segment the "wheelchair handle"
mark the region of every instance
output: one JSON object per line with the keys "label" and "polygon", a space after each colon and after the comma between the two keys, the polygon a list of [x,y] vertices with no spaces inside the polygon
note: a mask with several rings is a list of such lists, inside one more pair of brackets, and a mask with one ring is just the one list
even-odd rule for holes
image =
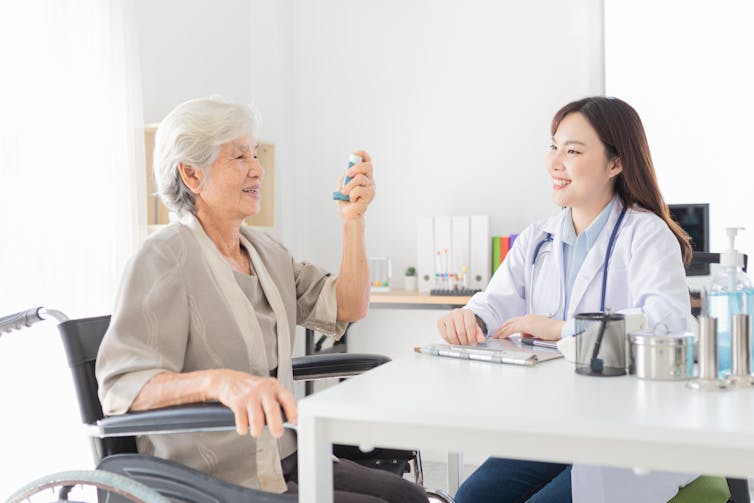
{"label": "wheelchair handle", "polygon": [[30,309],[5,316],[0,319],[0,333],[10,332],[14,330],[20,330],[26,327],[31,327],[34,323],[44,320],[39,314],[40,307],[36,307]]}
{"label": "wheelchair handle", "polygon": [[5,316],[0,318],[0,334],[30,327],[37,322],[42,321],[50,317],[55,319],[60,322],[67,321],[69,318],[61,312],[53,309],[47,309],[43,307],[37,307]]}

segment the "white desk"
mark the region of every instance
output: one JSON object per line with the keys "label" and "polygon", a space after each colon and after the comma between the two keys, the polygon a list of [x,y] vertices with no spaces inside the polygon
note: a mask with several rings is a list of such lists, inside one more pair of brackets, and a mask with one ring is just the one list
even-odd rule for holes
{"label": "white desk", "polygon": [[397,359],[374,370],[309,397],[300,403],[298,433],[300,502],[332,502],[331,444],[335,442],[390,447],[464,451],[523,459],[582,463],[746,477],[754,473],[754,389],[707,393],[688,390],[683,382],[661,382],[641,381],[632,376],[603,378],[576,375],[566,360],[547,361],[532,368],[467,361],[416,354]]}

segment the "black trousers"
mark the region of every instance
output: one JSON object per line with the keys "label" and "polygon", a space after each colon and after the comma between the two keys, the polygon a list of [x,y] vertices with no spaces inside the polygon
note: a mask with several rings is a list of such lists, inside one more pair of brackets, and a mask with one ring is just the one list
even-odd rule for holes
{"label": "black trousers", "polygon": [[[428,499],[423,488],[405,479],[387,471],[365,467],[349,460],[342,459],[333,462],[334,503],[427,503]],[[297,454],[295,453],[282,460],[283,474],[288,486],[287,494],[298,494],[298,475]]]}

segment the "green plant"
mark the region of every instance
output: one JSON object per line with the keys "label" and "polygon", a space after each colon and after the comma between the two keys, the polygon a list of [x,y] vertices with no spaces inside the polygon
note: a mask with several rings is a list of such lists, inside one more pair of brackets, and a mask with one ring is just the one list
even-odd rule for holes
{"label": "green plant", "polygon": [[416,268],[412,266],[406,269],[405,276],[416,276]]}

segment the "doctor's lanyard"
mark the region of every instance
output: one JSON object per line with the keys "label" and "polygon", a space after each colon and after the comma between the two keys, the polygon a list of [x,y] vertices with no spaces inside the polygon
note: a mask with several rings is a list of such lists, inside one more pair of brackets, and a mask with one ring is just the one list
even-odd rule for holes
{"label": "doctor's lanyard", "polygon": [[[600,312],[605,312],[606,290],[607,275],[609,260],[618,230],[627,211],[627,205],[624,206],[614,226],[609,239],[603,266],[603,274],[601,292]],[[540,250],[545,243],[553,241],[553,236],[550,232],[545,232],[545,237],[539,242],[535,248],[532,259],[532,275],[531,286],[529,290],[530,294],[533,298],[534,269]],[[561,309],[559,305],[558,310]]]}

